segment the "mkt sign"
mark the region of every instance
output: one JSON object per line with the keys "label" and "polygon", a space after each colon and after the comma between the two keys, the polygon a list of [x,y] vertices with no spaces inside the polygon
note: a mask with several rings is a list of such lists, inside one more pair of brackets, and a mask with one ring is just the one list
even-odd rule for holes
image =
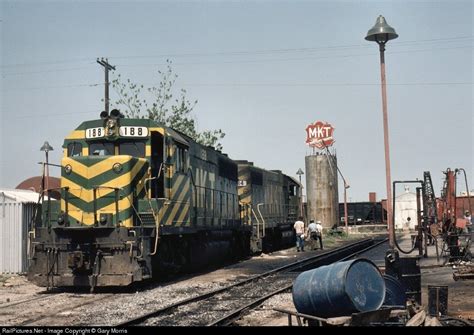
{"label": "mkt sign", "polygon": [[323,149],[330,146],[334,143],[333,132],[334,134],[334,128],[327,122],[318,121],[312,124],[311,124],[306,127],[306,142],[309,146],[318,148],[319,149]]}

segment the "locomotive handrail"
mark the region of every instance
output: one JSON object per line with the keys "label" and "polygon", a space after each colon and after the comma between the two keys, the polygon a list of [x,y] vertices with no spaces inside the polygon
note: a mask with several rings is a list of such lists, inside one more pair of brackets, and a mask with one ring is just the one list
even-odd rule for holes
{"label": "locomotive handrail", "polygon": [[103,188],[106,189],[110,189],[114,190],[115,195],[115,199],[116,218],[115,223],[118,228],[119,226],[119,191],[124,189],[122,188],[112,187],[108,186],[94,185],[92,186],[93,190],[93,202],[94,220],[94,224],[98,223],[97,218],[97,202],[96,204],[97,198],[97,189]]}
{"label": "locomotive handrail", "polygon": [[257,211],[258,211],[260,216],[262,220],[262,238],[266,237],[265,236],[265,220],[260,210],[260,207],[265,204],[263,203],[259,203],[257,206]]}
{"label": "locomotive handrail", "polygon": [[257,239],[261,238],[260,237],[260,223],[259,219],[256,214],[253,208],[251,208],[251,210],[257,222],[257,230],[256,228],[257,234]]}

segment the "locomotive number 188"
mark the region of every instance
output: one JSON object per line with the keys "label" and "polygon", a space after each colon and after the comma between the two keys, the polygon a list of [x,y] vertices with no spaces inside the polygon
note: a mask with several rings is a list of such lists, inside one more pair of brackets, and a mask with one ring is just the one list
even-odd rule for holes
{"label": "locomotive number 188", "polygon": [[120,136],[129,137],[147,137],[148,135],[148,128],[146,127],[132,126],[121,126],[119,129],[119,134]]}

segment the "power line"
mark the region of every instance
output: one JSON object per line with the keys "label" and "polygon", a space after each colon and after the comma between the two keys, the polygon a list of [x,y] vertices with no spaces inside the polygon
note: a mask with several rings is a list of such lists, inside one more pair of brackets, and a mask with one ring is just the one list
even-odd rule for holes
{"label": "power line", "polygon": [[[177,63],[173,63],[173,65],[181,66],[184,65],[202,65],[225,64],[238,64],[261,63],[263,62],[268,63],[272,63],[292,61],[312,60],[331,59],[342,58],[346,58],[377,55],[377,53],[368,53],[364,54],[355,54],[337,55],[333,55],[310,57],[291,58],[269,59],[237,60],[214,62],[197,62]],[[444,50],[462,49],[471,48],[474,46],[460,46],[458,47],[436,48],[429,49],[425,49],[401,51],[390,51],[389,54],[398,54],[409,53],[424,52]],[[166,65],[166,63],[148,63],[144,64],[119,64],[116,66],[127,67],[138,67],[161,66]]]}
{"label": "power line", "polygon": [[[280,87],[300,87],[323,86],[380,86],[380,83],[300,83],[235,83],[209,83],[185,84],[184,82],[183,86],[219,86],[228,87],[249,86],[253,86],[260,87],[258,86]],[[388,86],[435,86],[458,85],[473,85],[474,82],[425,82],[423,83],[387,83]],[[143,85],[149,85],[148,83]]]}
{"label": "power line", "polygon": [[[380,86],[380,83],[183,83],[182,86],[200,86],[204,87],[208,86],[210,87],[214,86],[231,87],[261,87],[265,86],[272,87],[301,87],[322,86],[326,86],[330,87],[335,86],[345,86],[349,87],[354,86],[354,87],[361,86]],[[387,83],[388,86],[447,86],[451,85],[455,86],[462,85],[473,85],[473,82],[421,82],[419,83]],[[50,89],[65,88],[88,87],[102,86],[103,84],[95,83],[97,84],[82,84],[74,85],[52,86],[21,88],[9,88],[3,90],[5,91],[14,91],[33,90]],[[158,83],[141,83],[141,85],[155,85]]]}
{"label": "power line", "polygon": [[93,87],[98,86],[103,84],[96,83],[94,84],[75,84],[69,85],[49,86],[34,87],[18,88],[4,88],[3,91],[9,91],[38,90],[47,89],[66,88],[86,87]]}
{"label": "power line", "polygon": [[21,115],[13,117],[7,117],[3,119],[5,120],[11,120],[26,119],[30,119],[40,117],[53,117],[70,115],[85,114],[95,113],[99,113],[99,110],[95,110],[93,111],[79,112],[61,113],[43,114],[37,115],[39,114],[29,115]]}
{"label": "power line", "polygon": [[[368,44],[351,44],[346,45],[326,46],[307,48],[291,48],[271,49],[230,51],[198,53],[175,53],[152,55],[134,55],[109,57],[115,59],[126,59],[149,58],[172,57],[203,57],[207,56],[252,55],[275,53],[304,52],[312,52],[324,50],[332,50],[352,48],[370,48]],[[420,40],[414,40],[393,42],[394,45],[405,46],[412,46],[436,42],[457,42],[461,40],[472,39],[474,35],[469,35],[467,36],[462,36]],[[0,65],[0,68],[4,68],[20,66],[33,66],[65,64],[90,61],[90,59],[80,58],[82,59],[68,60],[60,60],[43,62],[29,63],[21,63]]]}
{"label": "power line", "polygon": [[[345,58],[376,55],[376,53],[367,53],[365,54],[357,54],[335,55],[319,56],[313,57],[291,58],[269,59],[241,60],[214,62],[199,62],[177,63],[173,63],[173,65],[201,65],[224,64],[242,64],[251,63],[274,62],[299,61],[304,60],[332,59],[333,58]],[[2,76],[29,75],[49,73],[62,72],[88,69],[93,69],[90,67],[76,67],[74,68],[69,68],[56,70],[56,69],[36,71],[26,72],[15,72],[3,73]],[[445,50],[472,48],[472,46],[456,46],[458,47],[435,48],[414,50],[394,51],[390,50],[390,54],[410,53]],[[127,64],[125,63],[117,65],[123,67],[138,67],[161,66],[166,65],[166,63],[157,63],[135,64]],[[152,56],[142,56],[147,58]]]}
{"label": "power line", "polygon": [[25,75],[37,74],[50,73],[63,72],[80,70],[91,69],[93,68],[91,67],[77,67],[75,68],[58,69],[44,70],[39,71],[23,72],[17,72],[3,73],[2,76],[6,76]]}

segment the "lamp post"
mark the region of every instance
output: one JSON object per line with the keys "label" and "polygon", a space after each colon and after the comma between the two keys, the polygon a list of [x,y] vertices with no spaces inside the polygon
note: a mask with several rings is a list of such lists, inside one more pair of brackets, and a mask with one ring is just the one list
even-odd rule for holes
{"label": "lamp post", "polygon": [[302,190],[301,177],[304,173],[300,167],[296,173],[297,174],[299,178],[300,188],[300,204],[301,216],[305,217],[304,216],[303,211],[303,207]]}
{"label": "lamp post", "polygon": [[[46,156],[46,166],[47,167],[43,168],[42,188],[42,192],[50,186],[48,184],[49,180],[49,166],[48,155],[49,151],[53,151],[54,150],[52,146],[47,142],[49,141],[45,141],[43,145],[40,149],[40,151],[44,151]],[[46,185],[44,175],[46,170]]]}
{"label": "lamp post", "polygon": [[[349,234],[348,225],[348,218],[347,199],[347,190],[350,186],[349,185],[343,177],[344,185],[344,211],[345,229],[347,234]],[[342,178],[342,175],[341,176]]]}
{"label": "lamp post", "polygon": [[385,64],[384,54],[385,48],[385,44],[390,40],[397,38],[399,34],[395,33],[395,29],[388,25],[384,17],[381,14],[377,19],[375,25],[369,30],[365,39],[369,41],[375,41],[379,46],[381,70],[381,82],[382,94],[383,116],[384,141],[386,176],[387,200],[387,220],[389,235],[389,245],[392,250],[394,247],[394,236],[392,214],[392,199],[391,182],[390,165],[389,140],[387,106],[386,87]]}

